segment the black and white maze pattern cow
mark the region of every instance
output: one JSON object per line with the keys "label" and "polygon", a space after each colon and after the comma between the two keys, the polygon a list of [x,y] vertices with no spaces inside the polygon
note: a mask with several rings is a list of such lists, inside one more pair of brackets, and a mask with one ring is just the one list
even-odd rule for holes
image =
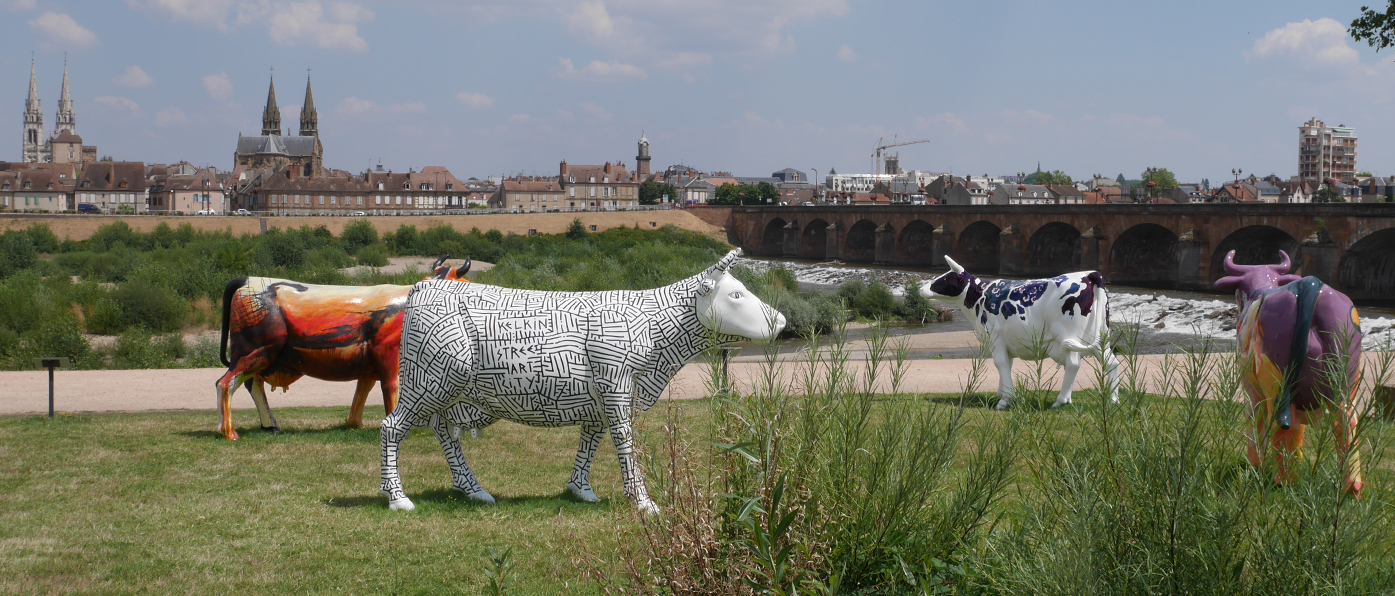
{"label": "black and white maze pattern cow", "polygon": [[581,426],[581,440],[567,489],[582,500],[597,501],[588,481],[591,462],[604,430],[608,428],[618,456],[625,492],[643,512],[658,511],[647,493],[635,459],[631,417],[651,407],[679,369],[715,341],[766,340],[782,332],[786,318],[754,296],[728,270],[739,248],[704,272],[665,287],[645,291],[545,292],[433,281],[416,283],[409,295],[401,348],[398,407],[382,422],[381,492],[394,510],[414,508],[403,491],[397,465],[399,445],[412,427],[431,426],[452,469],[453,487],[471,499],[493,504],[493,497],[480,486],[465,460],[458,438],[460,429],[478,429],[501,418],[533,426]]}
{"label": "black and white maze pattern cow", "polygon": [[977,331],[986,337],[1000,378],[997,409],[1008,408],[1013,395],[1013,359],[1039,360],[1049,357],[1065,369],[1062,387],[1053,407],[1070,403],[1074,381],[1081,363],[1080,353],[1092,353],[1106,366],[1111,399],[1117,403],[1118,365],[1108,341],[1108,297],[1102,276],[1096,271],[1069,272],[1049,279],[1023,280],[982,280],[966,272],[963,267],[946,257],[952,270],[921,286],[921,294],[928,298],[949,298],[971,319]]}

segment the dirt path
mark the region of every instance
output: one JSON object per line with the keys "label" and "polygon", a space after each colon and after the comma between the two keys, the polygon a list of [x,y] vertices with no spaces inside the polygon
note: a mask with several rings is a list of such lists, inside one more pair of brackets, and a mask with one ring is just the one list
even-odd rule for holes
{"label": "dirt path", "polygon": [[[403,225],[413,225],[422,230],[440,224],[450,225],[462,233],[476,227],[483,231],[496,228],[499,232],[526,235],[531,229],[541,234],[562,233],[575,218],[601,231],[617,227],[638,227],[651,229],[670,224],[725,240],[726,235],[719,226],[714,226],[683,210],[657,211],[451,215],[443,216],[313,217],[266,217],[268,226],[280,228],[323,225],[338,236],[347,224],[360,219],[371,221],[380,234],[396,230]],[[62,215],[10,215],[0,217],[0,231],[11,229],[24,229],[35,223],[46,223],[59,238],[78,240],[86,239],[101,226],[123,220],[134,230],[149,232],[163,222],[173,227],[188,223],[201,230],[229,230],[235,235],[260,233],[259,217],[215,216],[109,216],[68,214]]]}
{"label": "dirt path", "polygon": [[[61,412],[134,412],[191,409],[210,410],[216,408],[214,382],[224,373],[223,369],[156,369],[152,370],[62,371],[56,373],[56,409]],[[973,364],[969,359],[918,359],[910,362],[901,391],[924,393],[958,393]],[[47,371],[17,371],[0,373],[0,415],[47,413]],[[293,406],[348,406],[352,398],[354,384],[302,378],[286,393],[276,392],[268,397],[273,408]],[[666,399],[693,399],[707,396],[706,381],[711,367],[703,363],[692,363],[681,370],[669,387]],[[765,368],[759,354],[745,354],[733,359],[729,369],[733,380],[745,388],[757,383]],[[796,387],[802,364],[800,356],[786,354],[777,369],[784,382]],[[994,391],[997,387],[997,375],[989,361],[985,366],[981,391]],[[245,390],[238,390],[232,401],[233,409],[251,409],[255,406]],[[1093,375],[1084,365],[1076,384],[1077,390],[1093,386]],[[1161,362],[1161,356],[1145,356],[1140,358],[1149,370],[1156,370]],[[1048,376],[1055,374],[1052,386],[1059,387],[1060,378],[1054,363],[1043,367]],[[882,390],[889,390],[890,376],[884,369],[880,382]],[[1018,360],[1015,371],[1025,375],[1030,369],[1027,363]],[[865,370],[854,353],[850,358],[853,371]],[[370,397],[370,407],[381,403],[381,397],[376,391]],[[935,337],[949,345],[955,344],[955,338]]]}

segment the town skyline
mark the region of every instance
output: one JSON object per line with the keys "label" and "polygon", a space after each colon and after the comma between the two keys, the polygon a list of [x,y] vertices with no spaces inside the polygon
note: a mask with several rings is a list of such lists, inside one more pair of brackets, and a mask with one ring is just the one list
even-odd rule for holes
{"label": "town skyline", "polygon": [[[935,4],[894,7],[836,1],[740,8],[716,0],[657,40],[650,26],[674,14],[623,2],[539,3],[534,17],[509,5],[470,4],[458,9],[429,1],[395,4],[296,2],[132,2],[91,7],[76,3],[23,1],[0,3],[6,16],[0,114],[9,114],[15,134],[21,129],[32,48],[47,130],[51,130],[66,51],[80,135],[115,159],[170,163],[183,160],[229,170],[237,134],[256,134],[273,64],[285,126],[295,128],[307,66],[314,81],[326,166],[350,171],[444,165],[463,177],[552,173],[559,159],[631,162],[640,130],[652,141],[656,170],[675,163],[754,176],[788,167],[811,173],[869,171],[871,149],[879,137],[930,138],[931,143],[901,149],[902,168],[979,175],[1043,169],[1134,178],[1146,167],[1168,167],[1180,180],[1225,182],[1231,168],[1286,177],[1297,173],[1296,131],[1310,117],[1356,128],[1362,137],[1359,169],[1389,176],[1395,153],[1387,132],[1395,119],[1387,104],[1395,74],[1394,58],[1350,41],[1344,30],[1359,6],[1266,4],[1262,16],[1244,8],[1191,5],[1169,10],[1124,9],[1100,5],[1045,8],[1008,3],[985,18],[969,8]],[[858,35],[934,13],[978,32],[973,50],[955,50],[964,33],[954,27],[906,29],[915,39]],[[1145,16],[1164,37],[1080,25],[1092,13],[1102,25]],[[18,141],[0,151],[2,160],[20,161]],[[530,31],[539,36],[536,44],[507,44]],[[1056,72],[1047,62],[1071,65]]]}

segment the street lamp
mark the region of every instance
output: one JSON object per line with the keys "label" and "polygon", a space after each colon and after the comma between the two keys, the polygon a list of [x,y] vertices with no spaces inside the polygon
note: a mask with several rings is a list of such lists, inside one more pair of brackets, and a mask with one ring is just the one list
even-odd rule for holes
{"label": "street lamp", "polygon": [[1234,177],[1235,182],[1238,186],[1238,179],[1241,174],[1243,174],[1243,170],[1239,168],[1233,168],[1231,171]]}
{"label": "street lamp", "polygon": [[818,172],[817,168],[810,168],[814,173],[813,181],[814,186],[812,199],[819,200],[820,194],[820,190],[818,184]]}

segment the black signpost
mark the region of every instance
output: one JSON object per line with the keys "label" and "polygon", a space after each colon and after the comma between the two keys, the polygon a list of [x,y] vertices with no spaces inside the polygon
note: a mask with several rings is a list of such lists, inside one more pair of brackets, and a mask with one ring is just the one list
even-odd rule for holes
{"label": "black signpost", "polygon": [[48,396],[48,418],[54,419],[54,371],[58,368],[67,368],[71,365],[68,357],[46,357],[44,358],[35,358],[34,361],[37,365],[48,370],[49,389]]}

